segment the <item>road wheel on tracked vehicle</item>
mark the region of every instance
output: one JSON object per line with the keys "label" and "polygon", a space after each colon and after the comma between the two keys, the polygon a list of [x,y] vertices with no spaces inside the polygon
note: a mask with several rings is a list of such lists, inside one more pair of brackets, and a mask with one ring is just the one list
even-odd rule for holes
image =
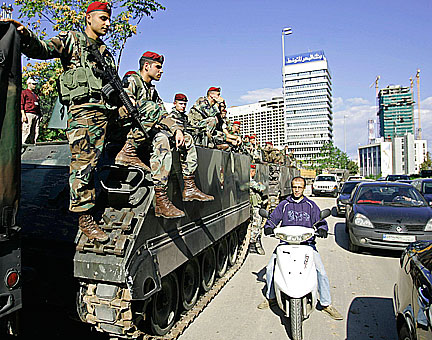
{"label": "road wheel on tracked vehicle", "polygon": [[209,291],[213,285],[215,281],[216,271],[216,259],[215,252],[213,247],[209,247],[201,256],[201,286],[204,292]]}
{"label": "road wheel on tracked vehicle", "polygon": [[217,243],[216,248],[216,273],[218,277],[222,277],[226,272],[228,265],[228,247],[227,240],[224,238]]}
{"label": "road wheel on tracked vehicle", "polygon": [[181,304],[184,310],[189,310],[194,306],[197,301],[199,293],[200,283],[200,268],[199,263],[197,258],[193,258],[185,264],[181,270],[180,283],[180,292]]}
{"label": "road wheel on tracked vehicle", "polygon": [[171,273],[162,278],[160,291],[156,293],[152,300],[150,318],[150,328],[154,335],[164,335],[169,332],[174,323],[175,323],[178,309],[179,299],[179,287],[177,277],[175,273]]}
{"label": "road wheel on tracked vehicle", "polygon": [[237,260],[238,256],[239,244],[237,233],[235,230],[230,233],[228,240],[228,261],[230,266],[233,266]]}

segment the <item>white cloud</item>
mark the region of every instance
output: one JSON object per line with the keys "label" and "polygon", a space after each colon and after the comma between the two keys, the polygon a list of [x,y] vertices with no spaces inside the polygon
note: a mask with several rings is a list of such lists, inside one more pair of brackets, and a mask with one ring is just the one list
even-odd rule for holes
{"label": "white cloud", "polygon": [[255,103],[261,100],[270,100],[275,97],[281,97],[282,95],[282,88],[270,89],[272,88],[262,88],[264,89],[260,89],[249,91],[247,91],[247,94],[242,95],[239,99],[240,102],[245,103]]}
{"label": "white cloud", "polygon": [[353,105],[367,105],[371,103],[367,100],[363,98],[357,97],[353,98],[350,98],[346,100],[349,103]]}

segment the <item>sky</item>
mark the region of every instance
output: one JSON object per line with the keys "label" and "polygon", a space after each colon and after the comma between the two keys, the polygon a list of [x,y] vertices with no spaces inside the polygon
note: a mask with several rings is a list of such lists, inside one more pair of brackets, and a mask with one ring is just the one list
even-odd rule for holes
{"label": "sky", "polygon": [[[177,92],[184,92],[189,97],[189,106],[211,86],[220,86],[228,106],[247,104],[281,95],[282,75],[281,29],[291,26],[293,34],[285,37],[285,54],[290,55],[323,49],[329,63],[333,86],[334,142],[341,150],[345,150],[344,135],[346,130],[346,151],[351,157],[356,158],[357,146],[367,144],[367,120],[376,118],[375,88],[369,86],[375,81],[376,75],[380,75],[379,87],[383,88],[391,84],[409,86],[409,78],[415,76],[416,70],[420,68],[421,120],[423,136],[432,148],[432,33],[432,0],[405,1],[397,0],[349,0],[305,1],[275,0],[271,1],[239,0],[200,1],[196,0],[158,0],[167,10],[156,12],[152,18],[147,18],[138,26],[138,35],[128,40],[120,66],[120,74],[138,68],[138,61],[143,52],[150,50],[165,55],[164,75],[156,85],[163,100],[169,103]],[[417,103],[414,114],[417,119]]]}

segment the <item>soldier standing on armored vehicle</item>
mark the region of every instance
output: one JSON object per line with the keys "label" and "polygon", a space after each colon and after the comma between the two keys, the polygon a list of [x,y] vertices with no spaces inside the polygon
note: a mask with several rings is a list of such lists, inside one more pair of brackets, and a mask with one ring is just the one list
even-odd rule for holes
{"label": "soldier standing on armored vehicle", "polygon": [[79,228],[89,239],[103,242],[108,240],[108,236],[101,230],[95,221],[93,209],[95,205],[94,171],[103,149],[107,125],[110,115],[109,109],[116,108],[103,98],[101,90],[108,81],[103,79],[103,72],[92,58],[89,52],[91,46],[95,45],[102,55],[106,63],[115,67],[115,62],[104,43],[100,38],[108,33],[110,26],[111,7],[108,3],[96,1],[89,5],[86,12],[86,27],[84,32],[69,31],[60,33],[56,36],[45,41],[40,39],[22,24],[12,19],[4,19],[13,23],[22,37],[22,50],[25,55],[31,58],[44,59],[60,58],[64,71],[59,80],[59,93],[62,103],[68,107],[68,113],[67,136],[72,154],[70,166],[70,210],[79,216]]}
{"label": "soldier standing on armored vehicle", "polygon": [[252,161],[255,163],[262,163],[262,155],[261,148],[258,143],[257,140],[256,135],[251,135],[250,138],[251,147],[251,151]]}
{"label": "soldier standing on armored vehicle", "polygon": [[[128,150],[136,150],[141,144],[152,142],[152,148],[150,162],[151,174],[155,189],[156,204],[155,209],[155,215],[167,218],[177,218],[185,216],[184,212],[174,206],[167,196],[167,186],[172,163],[172,157],[170,139],[174,137],[176,149],[184,148],[187,156],[181,160],[183,173],[184,187],[182,195],[184,201],[212,201],[214,197],[201,192],[195,185],[195,171],[197,167],[197,152],[191,136],[183,133],[183,125],[165,110],[163,102],[151,81],[159,81],[163,73],[162,66],[164,61],[164,57],[154,52],[147,51],[141,57],[139,63],[140,68],[139,72],[128,72],[124,80],[125,90],[132,101],[139,107],[140,125],[148,127],[147,135],[138,127],[132,128],[128,134],[126,143],[122,150],[116,158],[116,163],[128,165],[124,160],[127,158]],[[180,99],[177,103],[176,110],[181,110]],[[131,161],[129,165],[135,165]]]}
{"label": "soldier standing on armored vehicle", "polygon": [[251,163],[250,176],[250,197],[251,211],[252,223],[251,232],[250,247],[249,249],[251,253],[256,253],[260,255],[266,255],[262,245],[261,240],[263,224],[262,218],[259,214],[259,209],[262,208],[263,202],[263,195],[265,188],[266,188],[264,184],[257,182],[254,178],[256,174],[256,165]]}

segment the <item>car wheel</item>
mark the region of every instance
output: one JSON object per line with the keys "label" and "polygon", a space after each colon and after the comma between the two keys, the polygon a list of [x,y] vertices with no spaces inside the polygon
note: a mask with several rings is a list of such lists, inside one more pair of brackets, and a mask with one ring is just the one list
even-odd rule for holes
{"label": "car wheel", "polygon": [[398,333],[398,340],[415,340],[415,339],[410,332],[407,324],[405,322],[402,327],[400,329]]}
{"label": "car wheel", "polygon": [[349,242],[349,251],[355,253],[359,253],[360,251],[360,247],[352,243],[350,235],[348,238]]}

